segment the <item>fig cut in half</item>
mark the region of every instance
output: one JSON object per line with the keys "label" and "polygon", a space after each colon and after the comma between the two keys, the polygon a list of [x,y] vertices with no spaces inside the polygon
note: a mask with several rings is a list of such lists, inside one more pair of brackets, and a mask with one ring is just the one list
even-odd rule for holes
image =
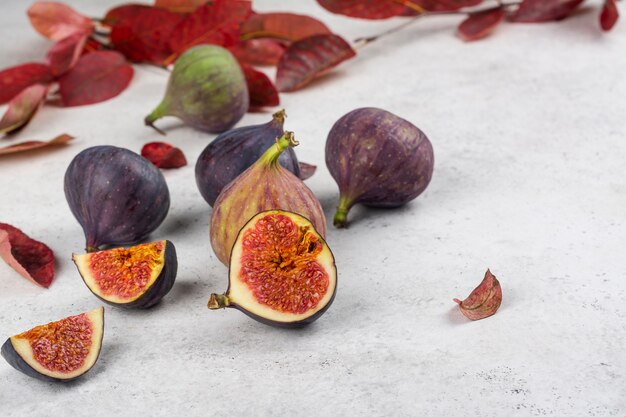
{"label": "fig cut in half", "polygon": [[335,297],[337,276],[334,257],[324,240],[309,220],[295,213],[279,210],[272,210],[259,213],[249,220],[238,234],[231,253],[229,271],[229,287],[225,294],[211,294],[208,307],[214,309],[232,307],[263,323],[281,327],[298,327],[311,323],[321,316],[329,307]]}
{"label": "fig cut in half", "polygon": [[79,377],[91,369],[97,360],[101,349],[104,326],[104,307],[98,309],[39,326],[20,334],[13,336],[6,340],[1,349],[1,354],[12,367],[31,377],[45,381],[69,381]]}
{"label": "fig cut in half", "polygon": [[73,259],[83,280],[92,293],[105,302],[117,306],[129,308],[148,308],[158,303],[171,289],[175,281],[177,270],[177,258],[175,248],[171,241],[164,240],[155,242],[142,244],[126,248],[117,248],[84,254],[73,254]]}

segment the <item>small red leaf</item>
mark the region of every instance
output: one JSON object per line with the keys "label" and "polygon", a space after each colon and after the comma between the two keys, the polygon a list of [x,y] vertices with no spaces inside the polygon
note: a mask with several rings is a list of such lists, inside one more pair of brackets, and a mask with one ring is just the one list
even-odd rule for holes
{"label": "small red leaf", "polygon": [[110,51],[97,51],[81,57],[73,68],[59,79],[59,91],[64,106],[78,106],[96,103],[110,99],[121,93],[129,84],[133,76],[133,69],[118,52]]}
{"label": "small red leaf", "polygon": [[605,1],[600,17],[600,22],[601,28],[605,31],[610,31],[613,27],[617,21],[619,17],[616,0],[605,0]]}
{"label": "small red leaf", "polygon": [[54,76],[59,76],[66,72],[76,64],[82,52],[87,40],[88,34],[78,32],[59,41],[48,51],[46,59]]}
{"label": "small red leaf", "polygon": [[513,22],[532,23],[545,22],[564,19],[572,13],[584,0],[523,0],[516,11],[508,19]]}
{"label": "small red leaf", "polygon": [[331,12],[357,18],[376,20],[379,19],[385,19],[401,15],[405,12],[406,7],[402,2],[391,0],[317,0],[321,6]]}
{"label": "small red leaf", "polygon": [[62,134],[49,141],[27,141],[20,143],[0,148],[0,155],[4,155],[18,153],[31,150],[57,145],[65,144],[74,138],[66,134]]}
{"label": "small red leaf", "polygon": [[164,9],[168,10],[172,12],[181,13],[189,13],[194,11],[200,6],[208,2],[208,0],[155,0],[155,7]]}
{"label": "small red leaf", "polygon": [[11,133],[23,127],[29,122],[45,100],[48,90],[48,86],[40,84],[35,84],[25,89],[19,94],[12,99],[6,112],[0,121],[0,133]]}
{"label": "small red leaf", "polygon": [[21,275],[36,284],[46,288],[50,286],[54,277],[54,256],[52,251],[48,246],[41,242],[34,240],[15,227],[4,223],[0,223],[0,256],[4,261]]}
{"label": "small red leaf", "polygon": [[289,41],[294,41],[314,35],[319,34],[330,34],[331,32],[326,25],[314,18],[309,16],[290,13],[256,13],[251,15],[241,28],[242,35],[244,39],[261,38],[276,38]]}
{"label": "small red leaf", "polygon": [[31,85],[39,83],[46,83],[52,81],[53,77],[49,66],[37,63],[27,63],[0,71],[0,104],[3,104],[11,100],[23,90]]}
{"label": "small red leaf", "polygon": [[229,49],[239,61],[250,65],[269,66],[277,65],[286,48],[282,43],[272,39],[252,39],[245,41],[243,41]]}
{"label": "small red leaf", "polygon": [[461,311],[465,316],[471,320],[477,320],[485,318],[495,314],[501,304],[502,298],[502,293],[500,284],[494,275],[488,269],[483,280],[472,292],[466,299],[462,301],[455,298],[454,301],[458,303]]}
{"label": "small red leaf", "polygon": [[160,65],[171,55],[172,51],[169,44],[171,36],[176,26],[183,20],[184,16],[166,10],[140,5],[125,5],[111,10],[104,19],[111,27],[110,41],[113,47],[124,55],[130,60],[137,62],[149,62]]}
{"label": "small red leaf", "polygon": [[489,35],[503,20],[505,16],[504,10],[501,7],[496,9],[471,14],[458,26],[458,35],[465,41],[471,41],[483,38]]}
{"label": "small red leaf", "polygon": [[276,106],[280,104],[279,96],[275,86],[265,74],[248,65],[240,63],[240,65],[244,73],[246,80],[249,93],[251,111],[261,107],[270,106]]}
{"label": "small red leaf", "polygon": [[191,47],[202,44],[214,44],[227,47],[235,45],[239,42],[240,26],[248,17],[251,12],[251,2],[246,0],[216,0],[211,3],[200,7],[180,22],[173,31],[170,41],[170,47],[175,54],[179,55]]}
{"label": "small red leaf", "polygon": [[344,39],[334,34],[328,35],[316,35],[295,42],[288,47],[278,64],[276,82],[279,91],[293,91],[301,88],[317,77],[325,73],[342,62],[355,56],[357,54]]}
{"label": "small red leaf", "polygon": [[164,142],[151,142],[146,144],[142,147],[141,154],[142,156],[151,162],[156,166],[163,169],[178,168],[187,165],[187,161],[182,151],[178,148]]}
{"label": "small red leaf", "polygon": [[54,2],[35,2],[28,10],[28,15],[32,25],[39,33],[48,38],[57,41],[79,32],[89,33],[93,30],[94,24],[89,18],[80,14],[70,7],[62,3]]}
{"label": "small red leaf", "polygon": [[300,179],[305,180],[313,176],[317,170],[317,166],[315,165],[310,164],[302,162],[299,162],[300,175]]}

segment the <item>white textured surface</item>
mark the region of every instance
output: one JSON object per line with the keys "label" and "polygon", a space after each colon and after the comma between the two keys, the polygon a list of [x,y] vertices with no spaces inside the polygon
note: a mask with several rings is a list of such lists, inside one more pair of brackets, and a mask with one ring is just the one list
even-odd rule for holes
{"label": "white textured surface", "polygon": [[[424,130],[434,145],[436,160],[434,179],[426,192],[406,208],[389,211],[354,208],[349,230],[330,229],[328,241],[335,254],[340,275],[337,299],[326,315],[305,330],[287,331],[264,326],[235,311],[206,310],[208,293],[226,289],[227,271],[212,254],[207,233],[209,209],[196,189],[192,166],[211,136],[184,128],[171,129],[167,139],[183,149],[192,165],[166,173],[172,196],[171,213],[153,237],[174,240],[179,252],[179,278],[173,290],[158,307],[148,311],[123,311],[107,306],[105,338],[101,357],[92,371],[74,384],[56,385],[31,380],[0,361],[0,413],[3,417],[144,415],[403,416],[626,416],[626,171],[626,24],[621,21],[612,33],[601,34],[597,25],[598,1],[588,3],[592,10],[560,23],[540,25],[504,25],[490,39],[466,45],[453,36],[457,17],[433,18],[361,50],[359,56],[310,88],[280,97],[289,115],[286,126],[298,134],[300,159],[320,166],[317,175],[307,182],[320,199],[330,219],[338,194],[324,163],[324,139],[334,120],[355,107],[379,106],[406,118]],[[82,283],[69,257],[84,246],[82,231],[68,209],[62,192],[64,171],[74,154],[91,145],[114,144],[138,151],[145,142],[162,139],[142,125],[142,118],[161,100],[166,74],[156,68],[136,66],[136,75],[129,89],[116,99],[97,105],[70,109],[46,107],[16,139],[49,138],[64,131],[79,138],[65,149],[0,159],[0,219],[51,245],[58,259],[56,280],[48,291],[36,287],[0,264],[0,335],[1,339],[48,321],[97,307],[99,302]],[[2,4],[0,62],[2,68],[30,60],[41,60],[50,44],[30,28],[25,13],[28,2],[14,1]],[[450,299],[467,296],[489,266],[500,279],[505,297],[499,313],[485,321],[467,322]],[[398,22],[367,22],[331,16],[310,0],[297,2],[258,1],[257,9],[302,11],[319,17],[347,39],[378,32]],[[69,1],[87,15],[100,16],[117,1]],[[239,125],[268,121],[269,114],[247,114]]]}

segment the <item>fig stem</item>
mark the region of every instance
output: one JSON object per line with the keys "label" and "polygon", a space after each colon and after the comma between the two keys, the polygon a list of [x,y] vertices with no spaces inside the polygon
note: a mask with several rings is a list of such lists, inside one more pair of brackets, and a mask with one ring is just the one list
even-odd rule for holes
{"label": "fig stem", "polygon": [[144,121],[145,125],[151,127],[159,133],[164,136],[167,134],[164,131],[154,125],[154,122],[164,116],[163,107],[163,103],[161,103],[147,116],[145,117]]}
{"label": "fig stem", "polygon": [[285,111],[286,110],[282,109],[273,114],[273,120],[277,122],[282,126],[284,123],[286,116],[287,116]]}
{"label": "fig stem", "polygon": [[229,306],[230,302],[228,298],[225,294],[218,294],[212,293],[210,296],[208,303],[208,308],[213,310],[216,309],[225,308]]}
{"label": "fig stem", "polygon": [[289,131],[285,131],[282,137],[277,137],[275,146],[271,146],[259,159],[258,163],[269,166],[273,166],[278,164],[278,160],[283,151],[288,148],[297,146],[299,143],[295,138],[294,132]]}
{"label": "fig stem", "polygon": [[341,197],[339,201],[339,204],[336,211],[333,221],[334,226],[338,228],[343,228],[347,227],[347,215],[351,206],[351,204],[347,198]]}

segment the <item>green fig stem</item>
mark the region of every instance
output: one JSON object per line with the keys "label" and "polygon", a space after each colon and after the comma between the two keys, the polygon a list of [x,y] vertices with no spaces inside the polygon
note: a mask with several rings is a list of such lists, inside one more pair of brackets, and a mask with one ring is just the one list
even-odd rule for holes
{"label": "green fig stem", "polygon": [[287,116],[285,111],[286,110],[282,109],[273,114],[273,120],[282,126],[284,123],[286,116]]}
{"label": "green fig stem", "polygon": [[272,146],[260,157],[258,162],[264,165],[269,166],[275,166],[278,164],[278,160],[283,151],[288,148],[297,146],[299,143],[295,138],[294,132],[287,131],[280,137],[276,138],[276,144]]}
{"label": "green fig stem", "polygon": [[343,228],[347,227],[347,215],[349,211],[352,204],[350,202],[348,198],[341,196],[339,202],[333,221],[334,226],[338,228]]}
{"label": "green fig stem", "polygon": [[210,296],[208,303],[208,308],[213,310],[227,307],[230,305],[230,301],[228,297],[224,294],[218,294],[212,293]]}
{"label": "green fig stem", "polygon": [[165,107],[163,103],[161,103],[147,116],[145,117],[144,121],[145,125],[151,127],[159,133],[164,136],[167,134],[164,131],[154,125],[154,122],[159,119],[165,115]]}

